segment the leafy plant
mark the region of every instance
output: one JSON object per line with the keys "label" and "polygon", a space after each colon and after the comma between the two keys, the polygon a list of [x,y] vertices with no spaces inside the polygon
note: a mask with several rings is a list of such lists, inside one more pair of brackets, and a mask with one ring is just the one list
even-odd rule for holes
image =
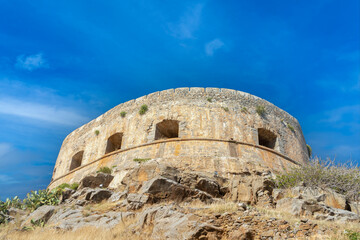
{"label": "leafy plant", "polygon": [[112,173],[112,169],[106,166],[102,167],[97,171],[97,173],[101,172],[102,173],[111,174]]}
{"label": "leafy plant", "polygon": [[31,222],[32,226],[37,227],[44,227],[45,223],[45,221],[41,219],[39,219],[35,221],[32,219],[31,218],[30,224]]}
{"label": "leafy plant", "polygon": [[351,230],[347,230],[346,229],[345,234],[348,238],[350,240],[360,240],[360,232],[356,232]]}
{"label": "leafy plant", "polygon": [[139,113],[140,115],[144,115],[148,110],[148,106],[145,104],[143,104],[140,108]]}
{"label": "leafy plant", "polygon": [[61,202],[59,198],[63,190],[59,189],[55,189],[51,191],[47,190],[49,189],[44,189],[46,190],[33,191],[32,192],[27,194],[27,198],[23,201],[26,208],[31,210],[32,211],[43,205],[57,205]]}
{"label": "leafy plant", "polygon": [[151,158],[143,158],[145,159],[140,158],[136,158],[132,160],[139,163],[141,163],[151,160]]}
{"label": "leafy plant", "polygon": [[100,132],[99,130],[95,130],[95,135],[98,136]]}
{"label": "leafy plant", "polygon": [[121,111],[123,112],[120,112],[120,115],[123,119],[125,117],[127,113],[125,111]]}
{"label": "leafy plant", "polygon": [[207,101],[211,103],[212,102],[212,98],[210,96],[209,98],[208,96]]}
{"label": "leafy plant", "polygon": [[256,111],[260,116],[264,116],[265,114],[265,107],[263,105],[259,105],[256,107]]}

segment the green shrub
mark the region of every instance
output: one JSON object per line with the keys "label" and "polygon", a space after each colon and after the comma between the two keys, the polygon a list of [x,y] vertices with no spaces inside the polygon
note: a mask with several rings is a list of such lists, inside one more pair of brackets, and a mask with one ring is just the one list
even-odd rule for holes
{"label": "green shrub", "polygon": [[26,208],[32,211],[36,210],[39,207],[43,205],[57,205],[61,202],[59,198],[61,194],[61,189],[55,189],[52,191],[47,190],[49,189],[44,189],[46,190],[33,191],[32,192],[27,194],[27,198],[23,201]]}
{"label": "green shrub", "polygon": [[307,149],[309,157],[311,157],[312,153],[312,149],[310,145],[308,144],[306,144]]}
{"label": "green shrub", "polygon": [[287,126],[292,132],[296,132],[295,131],[294,127],[290,124],[288,122]]}
{"label": "green shrub", "polygon": [[97,173],[101,172],[102,173],[111,174],[112,173],[112,169],[106,166],[102,167],[97,171]]}
{"label": "green shrub", "polygon": [[229,108],[227,107],[222,107],[222,108],[225,112],[229,112]]}
{"label": "green shrub", "polygon": [[141,163],[151,160],[151,158],[143,158],[145,159],[140,158],[136,158],[132,160],[139,163]]}
{"label": "green shrub", "polygon": [[350,240],[360,240],[360,232],[356,232],[351,230],[347,230],[346,229],[345,234],[348,238]]}
{"label": "green shrub", "polygon": [[148,110],[148,106],[145,104],[141,106],[139,112],[140,115],[144,115]]}
{"label": "green shrub", "polygon": [[62,184],[56,187],[57,191],[59,189],[64,190],[65,188],[69,188],[73,190],[77,190],[77,189],[79,185],[79,183],[73,183],[71,184],[65,183]]}
{"label": "green shrub", "polygon": [[360,198],[360,168],[349,163],[347,164],[335,164],[331,159],[323,160],[315,158],[310,160],[310,164],[305,164],[301,166],[293,168],[286,172],[277,176],[275,180],[275,185],[280,188],[290,188],[298,185],[301,183],[308,187],[312,187],[329,188],[338,193],[343,194],[350,200],[358,201]]}
{"label": "green shrub", "polygon": [[242,113],[248,113],[248,109],[246,107],[242,107],[241,110]]}
{"label": "green shrub", "polygon": [[95,130],[95,135],[98,136],[100,132],[99,130]]}
{"label": "green shrub", "polygon": [[260,116],[264,116],[265,114],[265,107],[263,105],[259,105],[256,107],[256,111]]}
{"label": "green shrub", "polygon": [[212,102],[212,98],[210,96],[209,98],[208,96],[207,101],[211,103]]}
{"label": "green shrub", "polygon": [[123,119],[126,115],[126,112],[125,111],[121,111],[123,112],[120,112],[120,115]]}

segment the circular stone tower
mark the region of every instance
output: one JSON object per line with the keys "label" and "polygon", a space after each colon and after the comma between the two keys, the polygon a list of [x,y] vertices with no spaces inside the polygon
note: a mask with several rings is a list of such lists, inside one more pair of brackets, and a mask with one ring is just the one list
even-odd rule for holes
{"label": "circular stone tower", "polygon": [[279,172],[289,167],[306,163],[309,158],[304,137],[298,121],[290,115],[267,101],[244,92],[227,89],[209,88],[179,88],[157,92],[120,104],[102,115],[72,132],[65,138],[58,156],[49,188],[53,188],[63,183],[77,182],[84,176],[97,171],[101,167],[106,166],[119,168],[115,175],[117,182],[121,182],[121,178],[140,161],[145,161],[149,159],[157,159],[180,169],[190,169],[196,171],[216,172],[216,174],[223,174],[235,173],[244,167],[245,162],[268,168],[275,172]]}

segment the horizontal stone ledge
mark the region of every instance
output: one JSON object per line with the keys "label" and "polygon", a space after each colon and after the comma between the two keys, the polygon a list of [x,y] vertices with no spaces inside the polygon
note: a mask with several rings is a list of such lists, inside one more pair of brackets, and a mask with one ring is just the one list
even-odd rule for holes
{"label": "horizontal stone ledge", "polygon": [[152,142],[139,145],[123,149],[120,149],[107,154],[93,161],[83,165],[57,178],[50,182],[49,186],[58,180],[59,180],[81,169],[91,165],[107,157],[131,150],[152,145],[155,145],[163,143],[174,142],[197,141],[201,141],[222,142],[234,143],[236,144],[249,146],[270,152],[279,156],[297,165],[301,164],[292,159],[272,149],[268,148],[264,146],[254,144],[238,141],[225,139],[203,138],[169,138],[171,139],[157,140],[156,140]]}

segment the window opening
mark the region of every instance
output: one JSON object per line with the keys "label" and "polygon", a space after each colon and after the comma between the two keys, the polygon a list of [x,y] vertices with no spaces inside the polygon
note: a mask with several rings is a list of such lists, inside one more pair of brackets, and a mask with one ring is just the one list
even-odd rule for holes
{"label": "window opening", "polygon": [[156,140],[160,139],[177,138],[179,133],[179,122],[175,120],[164,120],[161,122],[156,124],[155,139]]}
{"label": "window opening", "polygon": [[277,137],[274,133],[269,130],[263,128],[259,128],[258,131],[258,133],[259,145],[267,147],[273,149],[275,149],[276,141]]}
{"label": "window opening", "polygon": [[70,171],[76,168],[80,167],[82,162],[83,156],[84,151],[79,151],[79,152],[75,154],[72,158],[70,167],[69,171]]}
{"label": "window opening", "polygon": [[122,138],[123,134],[121,133],[118,133],[114,134],[108,138],[107,143],[106,150],[105,154],[121,149]]}

